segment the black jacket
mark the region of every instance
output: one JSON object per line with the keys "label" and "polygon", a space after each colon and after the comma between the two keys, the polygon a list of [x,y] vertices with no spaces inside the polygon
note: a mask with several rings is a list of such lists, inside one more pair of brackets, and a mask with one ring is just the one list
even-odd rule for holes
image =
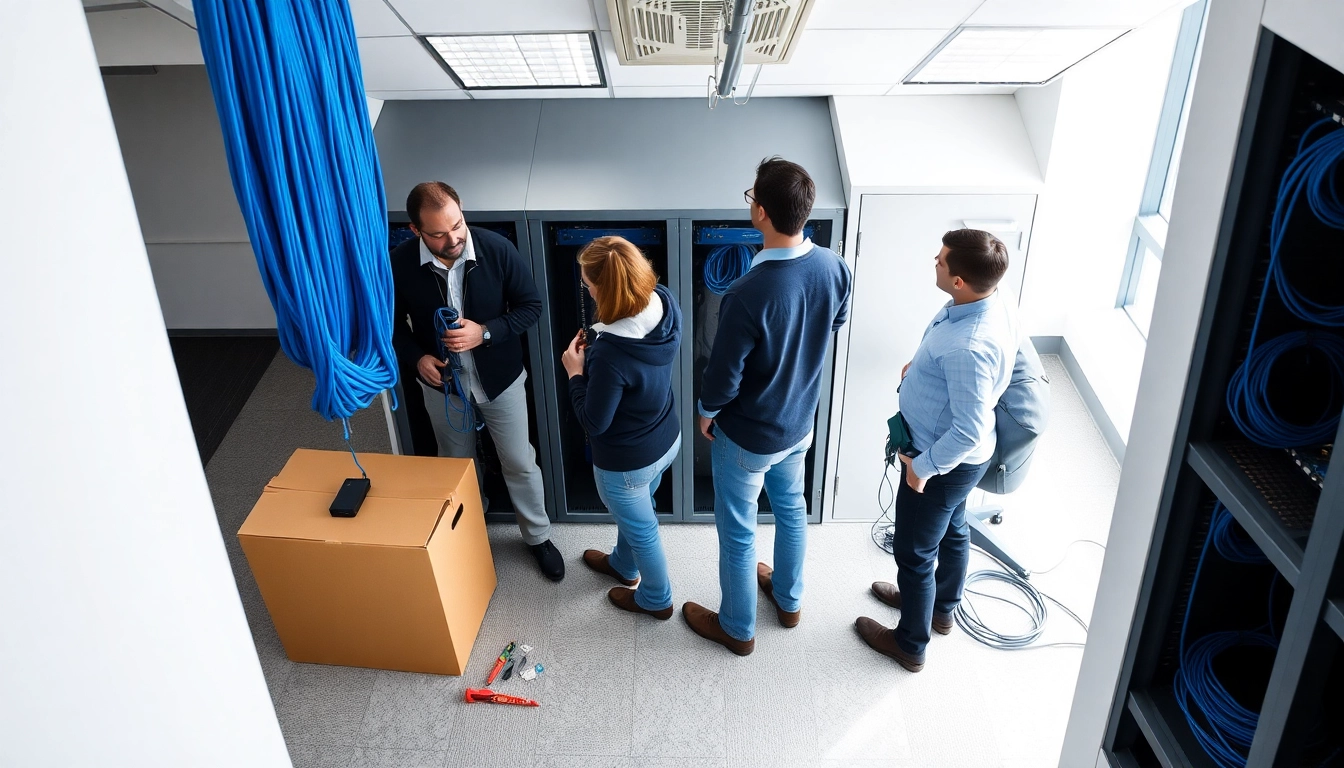
{"label": "black jacket", "polygon": [[[487,327],[492,337],[488,346],[483,344],[471,351],[485,395],[493,401],[523,372],[523,349],[520,336],[536,324],[543,307],[529,267],[512,244],[499,234],[484,229],[469,227],[476,258],[467,264],[463,282],[462,316]],[[414,370],[421,356],[430,355],[439,359],[438,336],[434,327],[434,314],[443,306],[444,284],[429,265],[420,264],[420,239],[412,238],[393,249],[390,258],[395,291],[394,349],[402,365]]]}
{"label": "black jacket", "polygon": [[664,312],[660,325],[638,340],[601,332],[585,354],[586,373],[569,379],[569,388],[573,407],[590,440],[593,462],[598,468],[608,471],[628,472],[652,465],[672,447],[680,433],[672,387],[672,371],[680,345],[683,318],[676,300],[664,285],[657,285],[652,300],[663,302]]}

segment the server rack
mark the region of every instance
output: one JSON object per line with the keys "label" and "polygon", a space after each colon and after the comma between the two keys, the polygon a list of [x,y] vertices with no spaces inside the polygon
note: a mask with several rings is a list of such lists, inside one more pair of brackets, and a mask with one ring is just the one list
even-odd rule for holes
{"label": "server rack", "polygon": [[[611,516],[597,494],[590,451],[586,436],[570,404],[567,376],[559,359],[582,323],[592,324],[594,305],[579,277],[577,256],[584,245],[603,235],[620,235],[636,244],[650,260],[662,283],[676,296],[680,291],[676,265],[679,235],[674,218],[665,212],[599,211],[595,212],[534,212],[528,220],[535,276],[546,303],[539,326],[545,352],[541,355],[542,387],[550,420],[551,483],[559,521],[611,522]],[[673,461],[653,498],[660,520],[673,520],[683,506],[681,461]],[[674,382],[680,381],[680,359],[673,371]],[[674,385],[674,397],[683,400],[680,387]]]}
{"label": "server rack", "polygon": [[[680,219],[681,241],[681,284],[688,289],[681,296],[686,326],[681,352],[682,368],[682,391],[689,394],[681,403],[683,440],[682,461],[685,467],[683,492],[688,501],[679,519],[687,521],[709,522],[714,520],[714,494],[710,453],[711,445],[698,431],[696,405],[700,395],[701,379],[710,353],[718,321],[718,295],[705,286],[705,264],[716,248],[728,245],[746,244],[758,249],[762,238],[740,211],[696,211]],[[814,423],[814,440],[806,459],[805,489],[809,522],[821,522],[821,492],[829,424],[830,391],[834,365],[834,347],[832,343],[824,366],[821,397]],[[839,235],[843,232],[843,210],[824,209],[814,210],[803,232],[817,245],[840,251]],[[763,522],[773,521],[767,495],[761,491],[758,519]]]}
{"label": "server rack", "polygon": [[[524,333],[522,340],[527,352],[523,363],[527,378],[525,385],[529,406],[529,436],[543,474],[546,512],[554,521],[557,507],[554,496],[548,426],[539,380],[541,343],[537,329]],[[399,374],[395,392],[400,407],[393,412],[399,443],[403,453],[427,456],[437,456],[437,444],[423,400],[423,389],[417,385],[415,367],[399,365]],[[505,485],[494,443],[486,429],[478,432],[477,457],[481,472],[483,501],[487,508],[486,517],[489,522],[511,522],[515,520],[512,501]],[[516,246],[525,263],[532,267],[530,234],[524,214],[518,211],[468,212],[463,214],[469,226],[487,229],[503,236]],[[409,219],[404,212],[389,213],[389,248],[415,236],[409,228]]]}
{"label": "server rack", "polygon": [[[1281,182],[1305,131],[1324,116],[1344,115],[1344,76],[1268,30],[1263,30],[1233,172],[1188,380],[1139,599],[1103,744],[1104,753],[1119,766],[1312,765],[1344,764],[1344,731],[1337,727],[1344,712],[1344,610],[1344,471],[1328,472],[1331,452],[1318,446],[1264,447],[1233,419],[1227,389],[1248,355],[1254,332],[1257,345],[1292,332],[1306,332],[1304,347],[1283,354],[1256,386],[1285,420],[1298,425],[1317,423],[1344,412],[1344,383],[1321,349],[1327,333],[1338,338],[1342,330],[1303,320],[1266,281],[1270,271],[1270,238]],[[1344,304],[1344,231],[1319,223],[1302,200],[1286,225],[1285,275],[1311,300],[1330,307]],[[1206,735],[1227,733],[1226,722],[1208,707],[1207,691],[1190,684],[1219,683],[1239,706],[1258,715],[1238,724],[1249,731],[1249,749],[1225,751]],[[1197,664],[1196,644],[1205,638],[1221,638],[1226,648]],[[1344,438],[1343,423],[1321,442]],[[1218,553],[1232,539],[1234,555]]]}

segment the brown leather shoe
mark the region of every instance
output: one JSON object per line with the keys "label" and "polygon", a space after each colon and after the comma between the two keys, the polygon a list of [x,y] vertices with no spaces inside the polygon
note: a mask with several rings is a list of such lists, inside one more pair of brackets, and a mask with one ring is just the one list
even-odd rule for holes
{"label": "brown leather shoe", "polygon": [[745,641],[738,640],[726,634],[722,629],[719,622],[719,615],[698,604],[689,601],[683,604],[683,615],[686,622],[694,632],[702,637],[722,645],[737,655],[744,656],[751,654],[754,650],[755,638]]}
{"label": "brown leather shoe", "polygon": [[[874,582],[871,587],[873,595],[882,602],[891,607],[900,610],[902,606],[901,594],[893,584],[886,582]],[[940,612],[935,610],[932,617],[932,630],[944,636],[950,634],[954,625],[954,619],[951,614]]]}
{"label": "brown leather shoe", "polygon": [[613,587],[607,594],[610,602],[617,607],[629,612],[649,615],[660,620],[667,620],[673,615],[674,609],[670,604],[667,608],[655,611],[648,610],[638,605],[634,598],[635,590],[623,587]]}
{"label": "brown leather shoe", "polygon": [[769,601],[775,606],[780,624],[787,629],[795,627],[800,623],[801,610],[792,612],[785,611],[780,608],[773,594],[772,574],[773,570],[771,566],[758,562],[757,569],[757,578],[758,584]]}
{"label": "brown leather shoe", "polygon": [[634,586],[638,584],[639,578],[631,580],[624,577],[612,568],[609,562],[609,555],[598,550],[588,549],[583,552],[582,561],[592,570],[598,573],[609,576],[627,586]]}
{"label": "brown leather shoe", "polygon": [[855,623],[856,630],[865,643],[880,653],[893,659],[904,668],[913,673],[919,672],[924,667],[924,660],[922,656],[917,657],[902,650],[896,643],[894,631],[867,617],[859,617]]}

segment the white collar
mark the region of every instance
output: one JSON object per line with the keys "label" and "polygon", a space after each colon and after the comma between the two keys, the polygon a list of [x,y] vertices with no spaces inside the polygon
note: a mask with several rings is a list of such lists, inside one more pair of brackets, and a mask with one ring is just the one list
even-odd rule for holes
{"label": "white collar", "polygon": [[[442,271],[450,271],[427,247],[422,238],[417,238],[419,242],[420,263],[422,266],[427,264]],[[454,263],[453,269],[463,266],[465,262],[476,260],[473,240],[468,229],[463,254]]]}
{"label": "white collar", "polygon": [[655,291],[652,295],[645,309],[634,315],[608,324],[596,323],[592,326],[595,331],[633,339],[642,339],[659,326],[665,314],[662,297]]}

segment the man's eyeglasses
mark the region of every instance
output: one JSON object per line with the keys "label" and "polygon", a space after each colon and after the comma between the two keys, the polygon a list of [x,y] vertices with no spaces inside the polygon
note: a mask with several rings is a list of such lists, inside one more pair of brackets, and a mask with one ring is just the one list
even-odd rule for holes
{"label": "man's eyeglasses", "polygon": [[752,193],[752,189],[747,189],[749,190],[744,191],[744,198],[747,203],[753,206],[756,202]]}

